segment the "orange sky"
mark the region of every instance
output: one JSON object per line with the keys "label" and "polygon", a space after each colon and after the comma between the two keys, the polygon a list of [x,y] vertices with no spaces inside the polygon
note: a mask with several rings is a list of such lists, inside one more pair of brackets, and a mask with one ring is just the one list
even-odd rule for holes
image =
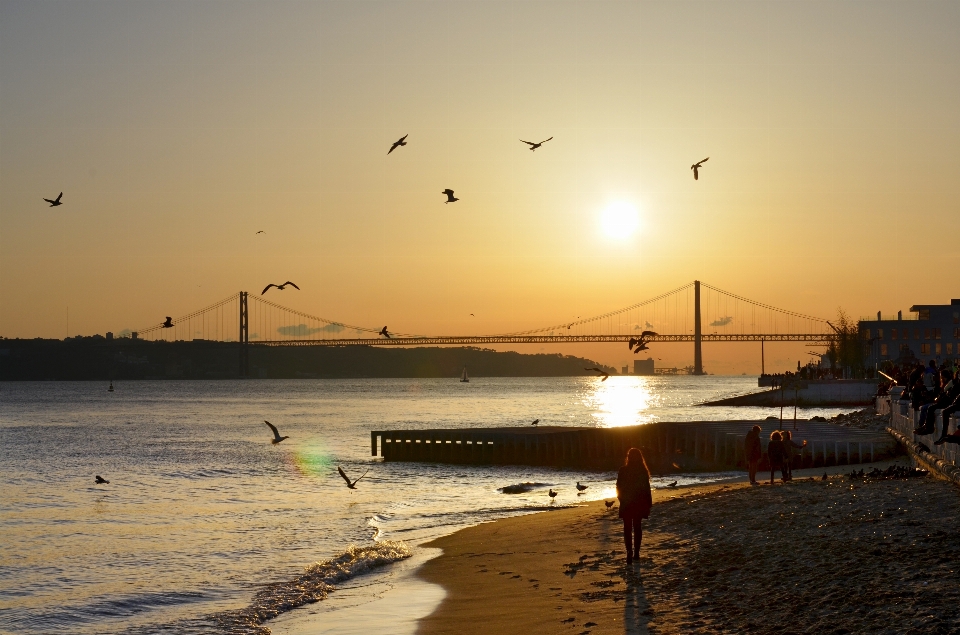
{"label": "orange sky", "polygon": [[[698,279],[771,305],[829,318],[840,305],[855,316],[960,298],[960,239],[960,2],[203,2],[2,2],[0,18],[0,336],[61,337],[71,335],[141,328],[200,308],[232,293],[293,279],[303,290],[274,300],[303,311],[355,324],[434,334],[488,334],[537,327],[620,308]],[[759,371],[759,344],[705,346],[706,370],[735,373]],[[630,236],[610,237],[601,230],[601,212],[616,201],[636,208],[640,228]],[[620,366],[632,358],[624,345],[559,348]],[[767,353],[768,370],[795,366],[807,348],[780,344]],[[657,352],[665,365],[692,363],[692,345],[663,345]],[[517,140],[555,138],[533,153]],[[707,155],[710,159],[695,182],[688,166]],[[390,143],[406,133],[409,145],[386,156]],[[42,202],[63,190],[63,206],[50,209]],[[461,201],[445,206],[444,188],[453,188]]]}

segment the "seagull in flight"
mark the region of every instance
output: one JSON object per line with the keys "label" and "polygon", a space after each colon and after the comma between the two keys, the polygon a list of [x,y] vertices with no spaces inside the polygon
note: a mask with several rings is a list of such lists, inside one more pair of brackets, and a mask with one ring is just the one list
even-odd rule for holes
{"label": "seagull in flight", "polygon": [[454,196],[454,191],[448,188],[441,192],[446,195],[448,199],[445,203],[449,203],[458,201],[459,199]]}
{"label": "seagull in flight", "polygon": [[50,207],[54,207],[62,205],[61,199],[63,193],[61,192],[56,199],[52,200],[43,198],[43,200],[49,203],[50,203]]}
{"label": "seagull in flight", "polygon": [[634,353],[638,353],[643,350],[648,350],[647,341],[642,336],[639,338],[630,338],[628,344],[630,349],[634,351]]}
{"label": "seagull in flight", "polygon": [[342,467],[338,466],[338,471],[340,475],[346,482],[349,489],[356,489],[356,485],[370,470],[365,471],[363,475],[352,482],[343,470]]}
{"label": "seagull in flight", "polygon": [[262,230],[260,230],[255,233],[257,234],[261,234],[265,232]]}
{"label": "seagull in flight", "polygon": [[531,424],[533,426],[537,426],[540,420],[539,419],[535,419]]}
{"label": "seagull in flight", "polygon": [[289,438],[289,436],[280,436],[278,429],[272,424],[268,421],[265,420],[264,423],[273,431],[274,437],[270,442],[275,445]]}
{"label": "seagull in flight", "polygon": [[408,145],[405,141],[408,135],[408,134],[402,137],[391,145],[390,149],[388,151],[388,155],[394,151],[398,147]]}
{"label": "seagull in flight", "polygon": [[166,319],[161,326],[161,328],[171,328],[175,325],[172,323],[172,319],[170,316],[166,316]]}
{"label": "seagull in flight", "polygon": [[386,325],[380,330],[379,334],[389,339],[391,338],[391,336],[388,331]]}
{"label": "seagull in flight", "polygon": [[692,165],[691,168],[693,171],[695,180],[698,180],[698,169],[701,168],[703,163],[707,161],[710,158],[708,157]]}
{"label": "seagull in flight", "polygon": [[545,143],[553,139],[553,136],[547,139],[537,143],[521,140],[520,141],[530,146],[529,150],[534,151],[539,148]]}
{"label": "seagull in flight", "polygon": [[109,484],[109,481],[104,479],[100,475],[96,475],[95,478],[95,484]]}
{"label": "seagull in flight", "polygon": [[279,285],[273,284],[269,284],[265,287],[261,293],[261,295],[265,294],[267,290],[272,287],[276,287],[277,289],[282,291],[288,285],[293,287],[298,290],[301,290],[296,284],[290,281],[288,281]]}
{"label": "seagull in flight", "polygon": [[591,368],[584,368],[584,370],[596,371],[598,373],[604,377],[600,380],[602,381],[606,381],[610,375],[598,367],[593,367]]}

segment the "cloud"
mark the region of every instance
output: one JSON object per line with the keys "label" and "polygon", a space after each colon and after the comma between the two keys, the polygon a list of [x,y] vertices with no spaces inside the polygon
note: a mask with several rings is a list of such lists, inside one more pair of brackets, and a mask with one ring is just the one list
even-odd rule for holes
{"label": "cloud", "polygon": [[653,324],[652,324],[647,321],[645,321],[645,327],[648,328],[653,328]]}
{"label": "cloud", "polygon": [[132,333],[131,329],[126,328],[122,330],[116,335],[116,337],[121,338],[127,338],[131,337]]}
{"label": "cloud", "polygon": [[717,319],[709,324],[711,326],[717,326],[715,327],[725,326],[733,322],[733,317],[728,316]]}
{"label": "cloud", "polygon": [[277,331],[280,335],[292,337],[303,337],[318,333],[339,333],[345,328],[335,324],[328,324],[322,327],[309,327],[305,324],[300,324],[295,326],[286,326],[277,328]]}
{"label": "cloud", "polygon": [[637,330],[648,329],[653,328],[653,326],[650,322],[646,321],[645,320],[644,327],[642,327],[638,324],[633,325],[633,330]]}

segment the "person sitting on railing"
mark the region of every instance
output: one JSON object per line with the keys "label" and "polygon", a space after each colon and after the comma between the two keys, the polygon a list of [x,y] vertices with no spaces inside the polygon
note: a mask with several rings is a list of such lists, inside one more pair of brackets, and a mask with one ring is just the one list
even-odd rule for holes
{"label": "person sitting on railing", "polygon": [[[960,376],[954,375],[949,389],[945,389],[941,403],[942,415],[943,426],[940,438],[933,443],[940,445],[952,437],[959,437],[960,430],[955,430],[953,435],[948,434],[950,418],[954,413],[960,411]],[[933,417],[935,422],[935,410],[933,410]],[[960,443],[960,440],[949,442]],[[948,374],[952,371],[944,371]]]}
{"label": "person sitting on railing", "polygon": [[919,426],[915,431],[916,434],[931,434],[935,432],[936,410],[950,405],[954,400],[954,384],[952,372],[944,369],[940,374],[940,380],[938,389],[933,400],[921,406],[919,412]]}

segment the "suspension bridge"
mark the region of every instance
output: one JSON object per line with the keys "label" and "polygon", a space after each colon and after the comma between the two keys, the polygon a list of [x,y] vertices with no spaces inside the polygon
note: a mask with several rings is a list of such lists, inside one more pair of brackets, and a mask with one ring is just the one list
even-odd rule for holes
{"label": "suspension bridge", "polygon": [[632,305],[589,318],[559,323],[537,329],[489,335],[462,335],[442,336],[388,331],[389,337],[381,335],[379,328],[363,327],[312,315],[277,304],[260,296],[241,291],[200,310],[174,319],[172,327],[159,323],[140,330],[133,335],[146,340],[187,341],[194,340],[236,342],[240,345],[240,375],[247,376],[248,346],[432,346],[509,344],[624,343],[648,330],[656,334],[644,337],[648,343],[692,342],[694,346],[694,374],[703,374],[701,345],[705,342],[802,342],[828,346],[833,337],[833,327],[824,319],[767,305],[696,280],[676,289]]}

